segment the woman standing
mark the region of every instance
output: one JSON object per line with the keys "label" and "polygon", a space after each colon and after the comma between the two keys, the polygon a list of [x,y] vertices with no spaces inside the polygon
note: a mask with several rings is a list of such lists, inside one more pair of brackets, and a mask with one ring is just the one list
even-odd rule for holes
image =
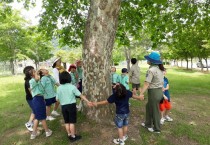
{"label": "woman standing", "polygon": [[155,52],[152,52],[152,53],[144,57],[147,59],[147,62],[150,66],[146,74],[146,79],[141,93],[140,94],[141,97],[144,97],[144,93],[148,88],[148,101],[146,105],[146,119],[145,123],[142,123],[142,126],[146,128],[151,132],[158,133],[160,133],[161,129],[160,128],[160,118],[159,103],[163,96],[163,90],[162,92],[163,84],[163,80],[164,76],[163,73],[164,69],[161,59],[160,61],[160,57],[159,53]]}
{"label": "woman standing", "polygon": [[[59,78],[59,74],[64,71],[65,71],[65,69],[62,65],[61,67],[61,58],[56,58],[53,63],[52,68],[53,66],[53,76],[56,81],[56,83],[60,84]],[[54,110],[50,113],[55,116],[59,116],[60,114],[56,111],[59,105],[59,102],[56,102],[55,105]]]}

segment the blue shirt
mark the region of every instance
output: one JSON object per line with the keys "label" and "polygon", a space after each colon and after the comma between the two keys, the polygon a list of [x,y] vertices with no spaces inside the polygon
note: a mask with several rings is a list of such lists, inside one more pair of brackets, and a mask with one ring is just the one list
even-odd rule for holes
{"label": "blue shirt", "polygon": [[129,107],[129,98],[133,97],[132,96],[132,92],[128,90],[127,89],[127,93],[125,98],[119,99],[116,95],[116,93],[114,93],[106,100],[110,103],[115,103],[116,105],[116,114],[128,114],[130,112]]}
{"label": "blue shirt", "polygon": [[[170,94],[168,90],[166,90],[165,89],[164,94],[168,99],[169,103],[170,101]],[[165,77],[164,78],[164,88],[166,88],[169,83],[168,79]]]}

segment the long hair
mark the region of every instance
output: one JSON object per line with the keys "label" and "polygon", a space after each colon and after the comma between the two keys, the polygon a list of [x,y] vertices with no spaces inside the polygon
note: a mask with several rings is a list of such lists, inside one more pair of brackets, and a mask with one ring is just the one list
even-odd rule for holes
{"label": "long hair", "polygon": [[121,84],[117,84],[115,89],[117,98],[122,99],[126,97],[127,91],[125,87],[126,86],[124,86]]}
{"label": "long hair", "polygon": [[163,64],[158,64],[160,70],[162,71],[166,70],[165,69]]}
{"label": "long hair", "polygon": [[31,77],[32,70],[35,68],[32,66],[27,66],[23,69],[23,74],[24,72],[25,76],[24,80],[29,80],[33,77]]}

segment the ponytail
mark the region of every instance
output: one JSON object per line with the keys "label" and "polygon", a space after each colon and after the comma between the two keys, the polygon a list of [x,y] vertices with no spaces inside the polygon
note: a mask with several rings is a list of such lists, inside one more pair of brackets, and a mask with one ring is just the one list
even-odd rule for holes
{"label": "ponytail", "polygon": [[163,64],[158,64],[160,70],[162,71],[166,70],[165,69]]}

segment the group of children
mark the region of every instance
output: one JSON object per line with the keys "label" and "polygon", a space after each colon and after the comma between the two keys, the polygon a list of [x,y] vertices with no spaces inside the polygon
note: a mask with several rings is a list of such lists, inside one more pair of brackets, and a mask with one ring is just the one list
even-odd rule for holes
{"label": "group of children", "polygon": [[[128,138],[127,133],[128,128],[129,108],[129,98],[133,97],[134,99],[144,100],[138,96],[140,89],[140,69],[137,62],[136,58],[131,59],[132,66],[130,70],[130,74],[128,77],[128,72],[126,68],[122,68],[122,75],[117,75],[115,66],[111,68],[111,78],[113,93],[108,99],[103,101],[97,102],[90,102],[85,96],[81,94],[82,90],[82,77],[81,60],[78,64],[78,68],[76,65],[70,65],[68,72],[64,70],[64,71],[59,72],[59,83],[50,75],[48,70],[43,68],[39,69],[39,71],[35,71],[33,67],[28,66],[24,69],[25,79],[25,86],[26,98],[28,103],[32,110],[32,112],[29,120],[26,124],[26,127],[32,131],[30,139],[34,139],[40,134],[37,128],[39,121],[41,121],[46,133],[46,137],[51,136],[52,132],[47,125],[46,120],[54,120],[50,113],[51,108],[52,104],[60,103],[65,124],[66,131],[68,135],[69,140],[73,142],[74,141],[81,139],[81,136],[75,134],[75,127],[77,110],[76,105],[76,97],[79,97],[87,103],[89,107],[111,103],[115,103],[116,107],[116,112],[115,123],[118,129],[119,138],[113,140],[114,143],[124,145],[125,141]],[[172,120],[168,115],[170,107],[170,96],[168,91],[169,87],[167,78],[164,78],[164,93],[167,98],[164,99],[160,105],[161,115],[162,117],[160,121],[164,122],[165,120],[172,121]],[[129,80],[131,80],[132,86],[132,93],[129,89]],[[59,107],[55,105],[54,108],[54,112]],[[57,91],[55,90],[55,86],[57,86]]]}

